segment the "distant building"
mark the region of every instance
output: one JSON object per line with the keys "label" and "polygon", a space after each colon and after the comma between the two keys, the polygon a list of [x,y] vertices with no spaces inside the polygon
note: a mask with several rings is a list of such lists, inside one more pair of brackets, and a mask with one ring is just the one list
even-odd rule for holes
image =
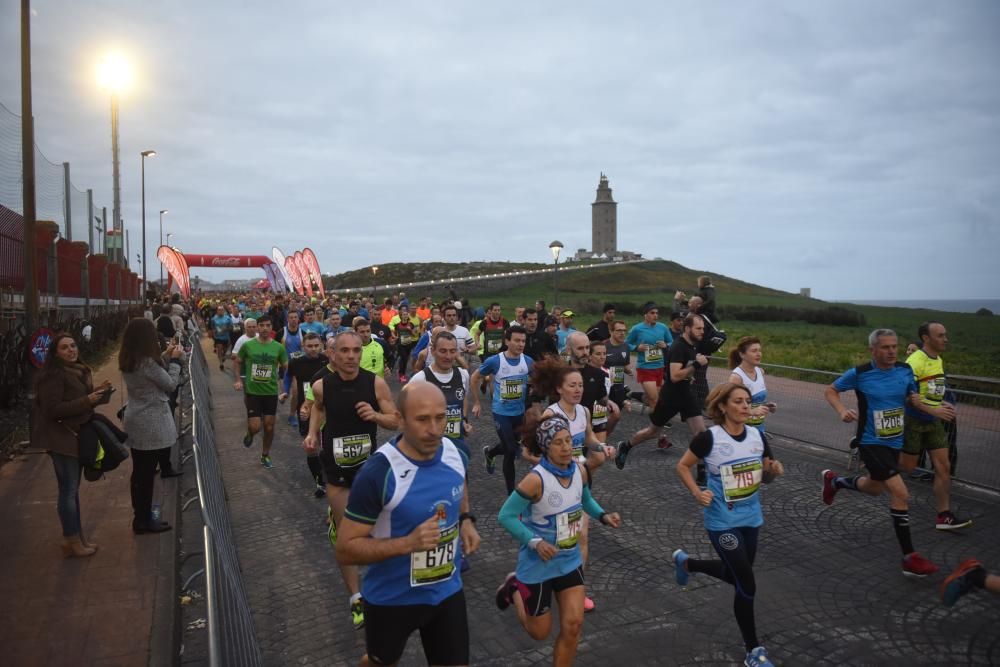
{"label": "distant building", "polygon": [[592,253],[599,255],[614,256],[617,252],[617,203],[613,199],[607,176],[601,172],[595,200],[592,204]]}
{"label": "distant building", "polygon": [[592,204],[592,250],[580,248],[569,261],[591,260],[612,261],[620,261],[642,259],[641,254],[628,251],[620,251],[617,247],[617,204],[614,200],[607,176],[601,172],[595,200]]}
{"label": "distant building", "polygon": [[811,298],[811,288],[807,287],[803,288],[800,288],[800,293],[799,291],[800,296],[808,298]]}

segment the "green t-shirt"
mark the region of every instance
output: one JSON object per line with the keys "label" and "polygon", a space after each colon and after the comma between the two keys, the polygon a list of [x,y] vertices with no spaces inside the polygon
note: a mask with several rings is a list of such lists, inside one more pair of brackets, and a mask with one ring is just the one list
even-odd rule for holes
{"label": "green t-shirt", "polygon": [[244,393],[252,395],[273,396],[278,396],[278,367],[288,363],[287,352],[282,344],[271,339],[266,344],[255,338],[246,341],[239,351],[239,357],[246,380]]}

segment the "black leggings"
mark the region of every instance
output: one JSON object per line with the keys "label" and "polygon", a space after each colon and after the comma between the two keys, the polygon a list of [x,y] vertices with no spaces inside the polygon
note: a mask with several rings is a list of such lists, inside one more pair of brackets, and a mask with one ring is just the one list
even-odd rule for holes
{"label": "black leggings", "polygon": [[758,539],[758,528],[740,527],[721,531],[708,531],[709,537],[721,560],[700,560],[690,559],[687,564],[689,571],[703,573],[729,583],[735,587],[733,610],[748,653],[759,645],[755,627],[754,608],[754,599],[756,587],[752,566],[755,558]]}
{"label": "black leggings", "polygon": [[401,375],[406,375],[407,367],[413,349],[416,344],[403,345],[399,343],[397,347],[398,361],[399,361],[398,372]]}
{"label": "black leggings", "polygon": [[494,422],[496,431],[500,439],[499,443],[489,450],[489,457],[504,456],[503,472],[508,495],[514,491],[516,470],[515,461],[519,453],[520,443],[518,432],[524,421],[524,415],[509,416],[493,414]]}
{"label": "black leggings", "polygon": [[[163,455],[163,449],[151,450],[140,450],[131,448],[132,470],[130,482],[131,499],[135,521],[140,524],[145,524],[150,521],[151,508],[154,494],[154,479],[157,466]],[[164,448],[168,453],[170,448]]]}

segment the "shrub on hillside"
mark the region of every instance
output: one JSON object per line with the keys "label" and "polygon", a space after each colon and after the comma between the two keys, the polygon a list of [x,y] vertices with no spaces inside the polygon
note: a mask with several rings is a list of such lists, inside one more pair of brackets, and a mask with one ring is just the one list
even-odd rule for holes
{"label": "shrub on hillside", "polygon": [[977,310],[976,313],[977,316],[992,316],[995,314],[989,309],[984,307]]}
{"label": "shrub on hillside", "polygon": [[819,324],[837,326],[864,326],[868,323],[863,313],[836,306],[815,309],[782,307],[776,306],[720,306],[719,311],[719,320],[732,320],[770,322],[779,322],[802,321],[813,324]]}

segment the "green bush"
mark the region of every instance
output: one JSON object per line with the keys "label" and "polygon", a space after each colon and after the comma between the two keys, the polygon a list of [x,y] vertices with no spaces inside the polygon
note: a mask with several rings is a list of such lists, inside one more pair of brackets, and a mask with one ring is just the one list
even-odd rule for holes
{"label": "green bush", "polygon": [[788,322],[801,321],[813,324],[854,327],[867,325],[867,321],[863,313],[837,306],[831,306],[823,308],[798,308],[775,306],[722,306],[718,309],[720,320],[734,320],[764,322]]}

